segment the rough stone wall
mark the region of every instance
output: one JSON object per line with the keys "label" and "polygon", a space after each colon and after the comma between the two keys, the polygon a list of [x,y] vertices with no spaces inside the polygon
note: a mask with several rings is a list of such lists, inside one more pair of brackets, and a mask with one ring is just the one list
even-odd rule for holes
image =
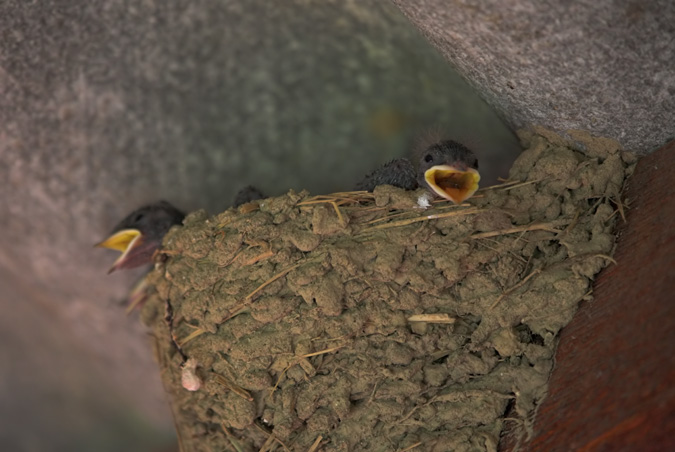
{"label": "rough stone wall", "polygon": [[642,155],[653,150],[675,137],[675,74],[672,63],[675,59],[675,3],[669,0],[642,2],[629,0],[595,1],[485,0],[478,1],[410,0],[392,0],[441,52],[515,128],[539,124],[563,132],[569,129],[580,129],[618,140],[627,148]]}

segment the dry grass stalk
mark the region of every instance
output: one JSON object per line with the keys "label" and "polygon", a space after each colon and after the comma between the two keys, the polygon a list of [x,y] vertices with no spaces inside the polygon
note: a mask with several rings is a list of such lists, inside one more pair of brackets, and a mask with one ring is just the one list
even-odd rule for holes
{"label": "dry grass stalk", "polygon": [[259,451],[260,452],[265,452],[269,449],[271,445],[270,441],[278,443],[286,452],[291,452],[289,448],[273,433],[270,433],[257,423],[254,423],[255,427],[262,433],[267,436],[267,439]]}
{"label": "dry grass stalk", "polygon": [[340,345],[342,346],[332,347],[334,348],[325,349],[320,351],[307,354],[301,356],[301,358],[307,358],[324,354],[330,353],[344,347],[344,345]]}
{"label": "dry grass stalk", "polygon": [[510,190],[537,183],[542,181],[542,179],[536,179],[538,180],[534,180],[516,183],[512,185],[506,186],[496,186],[496,189],[507,191]]}
{"label": "dry grass stalk", "polygon": [[[486,241],[481,242],[483,246],[493,251],[498,254],[502,254],[504,251],[508,252],[511,256],[525,264],[527,264],[528,261],[523,258],[523,257],[516,253],[511,250],[505,248],[502,243],[497,240],[488,238]],[[487,241],[499,246],[500,248],[493,247],[486,244]]]}
{"label": "dry grass stalk", "polygon": [[612,264],[617,265],[618,265],[617,261],[613,258],[610,256],[602,254],[596,254],[592,256],[604,259],[610,261]]}
{"label": "dry grass stalk", "polygon": [[[339,206],[341,205],[350,204],[357,204],[362,202],[371,201],[375,198],[368,192],[341,192],[328,195],[321,195],[313,197],[299,203],[298,206],[304,206],[316,204],[331,204],[335,211],[341,224],[345,227],[346,223]],[[363,195],[369,195],[367,197]]]}
{"label": "dry grass stalk", "polygon": [[440,323],[441,324],[451,324],[455,322],[455,318],[443,313],[439,313],[435,314],[423,314],[413,315],[406,319],[410,322]]}
{"label": "dry grass stalk", "polygon": [[501,301],[512,293],[516,290],[521,287],[525,284],[534,276],[541,273],[541,269],[537,269],[533,271],[521,281],[510,288],[506,291],[501,294],[497,299],[489,308],[491,310],[498,305]]}
{"label": "dry grass stalk", "polygon": [[369,225],[388,220],[402,216],[408,215],[411,213],[407,211],[401,211],[399,212],[393,213],[382,217],[376,218],[367,222],[362,223],[362,224],[367,225]]}
{"label": "dry grass stalk", "polygon": [[316,439],[314,443],[312,444],[308,450],[308,452],[314,452],[319,449],[318,448],[323,438],[320,434]]}
{"label": "dry grass stalk", "polygon": [[175,341],[178,345],[178,346],[182,348],[183,346],[192,340],[200,336],[206,332],[206,331],[200,328],[195,328],[195,330],[187,336],[180,340]]}
{"label": "dry grass stalk", "polygon": [[456,216],[469,215],[481,212],[482,209],[474,208],[472,209],[467,209],[458,211],[454,211],[438,214],[425,215],[425,216],[396,221],[372,227],[361,231],[363,233],[384,229],[409,225],[418,222],[438,219]]}
{"label": "dry grass stalk", "polygon": [[275,254],[272,250],[268,250],[256,256],[255,256],[248,260],[243,263],[242,266],[248,266],[262,261],[271,257]]}
{"label": "dry grass stalk", "polygon": [[256,294],[275,281],[284,276],[301,265],[298,263],[282,271],[275,275],[271,278],[263,283],[254,290],[248,295],[245,298],[244,303],[250,301]]}
{"label": "dry grass stalk", "polygon": [[265,249],[265,251],[259,255],[249,259],[242,264],[242,266],[250,265],[268,258],[275,254],[271,251],[271,246],[266,242],[253,240],[255,241],[248,241],[246,242],[248,246],[244,249],[239,250],[227,263],[221,265],[221,267],[225,267],[230,265],[239,259],[243,254],[245,252],[255,247],[261,247]]}
{"label": "dry grass stalk", "polygon": [[522,186],[540,182],[544,180],[542,179],[533,180],[529,181],[511,180],[500,178],[497,179],[502,184],[497,184],[487,187],[479,189],[478,193],[485,191],[492,190],[508,190]]}
{"label": "dry grass stalk", "polygon": [[296,205],[302,206],[325,203],[337,203],[337,205],[351,204],[355,204],[363,202],[373,201],[375,199],[372,193],[364,191],[356,191],[352,192],[343,192],[333,193],[329,195],[317,195],[300,202]]}
{"label": "dry grass stalk", "polygon": [[541,230],[556,233],[564,232],[554,227],[560,225],[560,222],[552,222],[550,223],[540,223],[521,226],[499,230],[474,234],[469,237],[473,239],[478,239],[498,236],[521,232],[527,232]]}
{"label": "dry grass stalk", "polygon": [[276,383],[271,391],[272,394],[276,391],[283,377],[288,370],[295,365],[300,363],[304,359],[311,357],[329,353],[336,351],[344,347],[344,344],[339,346],[330,348],[319,351],[299,356],[285,368],[279,376]]}
{"label": "dry grass stalk", "polygon": [[[237,315],[243,311],[255,295],[269,285],[278,279],[284,276],[296,268],[300,266],[300,262],[282,271],[263,283],[245,297],[244,301],[234,308],[233,312],[218,323],[222,323],[221,324]],[[177,342],[180,347],[184,346],[188,342],[205,333],[206,331],[200,328],[198,328],[182,340]]]}
{"label": "dry grass stalk", "polygon": [[243,214],[249,213],[259,209],[259,202],[255,201],[253,201],[248,203],[244,204],[239,207],[239,211],[242,215]]}
{"label": "dry grass stalk", "polygon": [[268,435],[266,440],[260,448],[258,452],[267,452],[270,450],[270,446],[276,441],[274,441],[275,437],[273,433],[271,434],[266,434]]}
{"label": "dry grass stalk", "polygon": [[616,210],[606,219],[609,220],[618,212],[619,213],[621,217],[623,222],[626,223],[625,211],[623,202],[621,200],[620,196],[617,196],[617,200],[611,197],[607,197],[608,200],[616,206]]}
{"label": "dry grass stalk", "polygon": [[346,223],[338,206],[336,202],[330,202],[330,203],[333,207],[337,215],[341,225],[344,227],[346,224]]}
{"label": "dry grass stalk", "polygon": [[223,422],[222,424],[221,422],[221,427],[223,430],[227,439],[229,440],[231,445],[233,446],[236,451],[237,452],[244,452],[244,450],[236,439],[229,431]]}
{"label": "dry grass stalk", "polygon": [[[411,213],[408,211],[401,211],[393,213],[362,223],[362,224],[367,225],[374,224],[380,222],[390,220],[402,216],[408,215]],[[437,200],[433,203],[445,203],[450,205],[435,208],[436,211],[454,210],[461,207],[471,207],[471,204],[465,203],[459,205],[453,204],[449,204],[448,200]]]}
{"label": "dry grass stalk", "polygon": [[211,373],[214,375],[214,380],[219,384],[227,389],[231,390],[233,392],[246,400],[250,401],[254,400],[250,393],[243,388],[232,382],[224,376],[215,373]]}

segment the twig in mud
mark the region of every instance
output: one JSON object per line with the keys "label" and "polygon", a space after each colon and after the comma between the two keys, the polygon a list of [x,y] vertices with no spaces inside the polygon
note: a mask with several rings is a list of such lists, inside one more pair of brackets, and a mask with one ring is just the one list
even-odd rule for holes
{"label": "twig in mud", "polygon": [[[527,262],[523,257],[508,249],[507,250],[505,246],[501,245],[503,244],[497,240],[491,239],[492,240],[487,240],[497,245],[502,246],[505,248],[507,253],[508,253],[513,257],[518,260],[526,264]],[[484,242],[481,242],[483,246],[497,253],[502,255],[503,251],[497,248],[495,248],[485,244]]]}
{"label": "twig in mud", "polygon": [[174,324],[173,326],[174,318],[173,308],[169,299],[165,300],[165,310],[164,321],[168,327],[170,339],[181,357],[183,362],[187,361],[187,357],[183,351],[180,344],[177,341],[174,332]]}
{"label": "twig in mud", "polygon": [[255,295],[266,287],[287,274],[301,265],[298,263],[278,273],[268,280],[264,282],[254,290],[245,297],[244,301],[245,303],[253,298]]}
{"label": "twig in mud", "polygon": [[329,198],[327,199],[312,199],[298,203],[299,206],[304,206],[314,204],[331,204],[335,211],[342,226],[346,225],[344,218],[339,208],[339,205],[350,203],[359,203],[360,201],[356,199],[339,200],[338,198]]}
{"label": "twig in mud", "polygon": [[618,211],[623,221],[626,224],[626,220],[624,206],[619,195],[615,201],[615,199],[611,197],[607,197],[608,200],[616,206],[616,208],[612,213],[606,220],[610,220]]}
{"label": "twig in mud", "polygon": [[180,347],[183,347],[185,344],[194,339],[205,333],[206,333],[206,331],[200,328],[196,327],[194,331],[184,338],[176,341]]}
{"label": "twig in mud", "polygon": [[371,201],[375,199],[372,193],[364,191],[356,191],[354,192],[341,192],[328,195],[318,195],[299,202],[297,205],[302,206],[325,203],[337,203],[338,205],[349,204],[357,204],[363,202]]}
{"label": "twig in mud", "polygon": [[325,254],[320,254],[317,258],[309,259],[305,259],[286,269],[273,276],[273,277],[263,283],[245,297],[243,302],[229,310],[230,314],[217,323],[221,324],[238,315],[245,310],[250,303],[252,299],[256,294],[275,281],[280,278],[291,272],[291,271],[308,262],[314,262],[325,257]]}
{"label": "twig in mud", "polygon": [[239,206],[239,211],[242,215],[243,214],[249,213],[259,209],[260,208],[260,204],[256,201],[252,201]]}
{"label": "twig in mud", "polygon": [[411,417],[416,411],[419,408],[427,406],[434,402],[436,398],[436,396],[432,396],[431,398],[424,403],[420,405],[418,404],[414,405],[408,412],[408,413],[404,415],[401,419],[397,421],[397,424],[401,424]]}
{"label": "twig in mud", "polygon": [[411,213],[408,211],[401,211],[395,213],[377,218],[374,219],[367,222],[362,223],[362,224],[367,225],[369,225],[388,220],[402,216],[406,215]]}
{"label": "twig in mud", "polygon": [[308,452],[315,452],[318,448],[323,438],[322,435],[319,435],[316,439],[314,443],[312,444],[308,450]]}
{"label": "twig in mud", "polygon": [[390,228],[409,225],[418,222],[439,219],[455,216],[469,215],[481,212],[481,209],[473,208],[475,209],[467,209],[459,211],[454,211],[438,214],[434,214],[402,220],[392,222],[371,227],[361,231],[361,233]]}
{"label": "twig in mud", "polygon": [[[617,205],[617,209],[618,209],[624,223],[626,223],[627,222],[625,212],[624,203],[626,200],[621,201],[621,195],[618,195],[618,199],[616,203]],[[628,208],[628,204],[626,201],[626,208]]]}
{"label": "twig in mud", "polygon": [[329,202],[333,207],[337,215],[340,222],[340,223],[343,227],[346,226],[346,223],[336,202],[332,201],[333,202]]}
{"label": "twig in mud", "polygon": [[523,182],[514,184],[507,187],[505,187],[501,186],[497,188],[506,191],[511,190],[516,188],[520,188],[520,187],[529,185],[537,183],[542,181],[544,179],[538,179],[536,180],[527,181]]}
{"label": "twig in mud", "polygon": [[[361,224],[368,225],[373,224],[384,221],[390,220],[394,218],[402,216],[412,214],[408,209],[403,211],[399,211],[395,213],[376,218],[367,222]],[[452,204],[447,206],[438,207],[433,210],[438,211],[455,210],[461,207],[471,207],[471,204],[463,203],[464,204],[456,205]],[[447,203],[447,200],[441,200]]]}
{"label": "twig in mud", "polygon": [[540,179],[528,181],[511,181],[499,178],[498,180],[503,182],[502,184],[486,187],[478,190],[478,192],[492,190],[509,190],[523,186],[543,181],[543,179]]}
{"label": "twig in mud", "polygon": [[556,233],[564,232],[553,227],[559,226],[561,222],[557,222],[532,224],[499,230],[474,234],[469,237],[473,239],[478,239],[498,236],[521,232],[525,232],[541,230]]}
{"label": "twig in mud", "polygon": [[239,259],[243,254],[245,252],[255,247],[261,247],[265,249],[265,251],[259,255],[253,257],[243,263],[242,266],[246,266],[251,265],[275,255],[271,248],[270,244],[263,241],[252,241],[247,243],[248,247],[244,249],[240,249],[227,263],[218,266],[221,267],[225,267],[230,265]]}
{"label": "twig in mud", "polygon": [[249,401],[253,401],[254,400],[250,393],[243,388],[230,381],[230,380],[223,376],[215,373],[212,373],[216,382],[227,389],[231,390],[232,392]]}
{"label": "twig in mud", "polygon": [[439,313],[435,314],[421,314],[409,316],[407,320],[410,322],[439,323],[440,324],[451,324],[455,322],[455,318],[443,313]]}
{"label": "twig in mud", "polygon": [[567,226],[560,234],[563,235],[567,235],[577,224],[579,220],[580,216],[580,212],[577,210],[574,217],[570,223]]}
{"label": "twig in mud", "polygon": [[501,294],[497,299],[489,308],[490,311],[505,298],[516,290],[524,285],[529,280],[534,276],[541,273],[541,269],[537,269],[533,271],[521,281],[510,288],[506,291]]}
{"label": "twig in mud", "polygon": [[597,257],[610,261],[612,264],[617,265],[618,265],[617,261],[615,259],[610,256],[602,254],[597,254],[592,257]]}
{"label": "twig in mud", "polygon": [[275,437],[273,433],[271,434],[268,433],[263,431],[263,433],[267,435],[267,439],[266,440],[263,444],[258,451],[259,452],[268,452],[270,449],[270,447],[274,442]]}
{"label": "twig in mud", "polygon": [[227,439],[228,439],[237,452],[244,452],[243,448],[241,446],[234,436],[231,434],[227,428],[224,423],[221,423],[221,427],[223,430]]}
{"label": "twig in mud", "polygon": [[279,376],[275,385],[272,389],[270,393],[274,393],[278,387],[283,377],[288,370],[292,367],[297,364],[302,360],[307,358],[324,354],[331,353],[340,349],[346,345],[339,345],[341,346],[334,347],[311,353],[298,356],[285,368]]}
{"label": "twig in mud", "polygon": [[423,443],[420,441],[409,446],[404,449],[402,449],[398,452],[408,452],[421,445]]}
{"label": "twig in mud", "polygon": [[267,435],[267,439],[261,448],[258,452],[266,452],[269,448],[272,442],[276,442],[287,452],[291,452],[289,448],[274,434],[274,432],[271,433],[266,430],[256,422],[254,425],[262,434]]}
{"label": "twig in mud", "polygon": [[367,212],[370,213],[378,211],[384,211],[390,208],[387,206],[381,206],[373,205],[368,207],[364,207],[360,210],[363,212]]}
{"label": "twig in mud", "polygon": [[242,266],[249,266],[269,258],[275,255],[275,253],[271,250],[269,250],[251,258],[243,263]]}

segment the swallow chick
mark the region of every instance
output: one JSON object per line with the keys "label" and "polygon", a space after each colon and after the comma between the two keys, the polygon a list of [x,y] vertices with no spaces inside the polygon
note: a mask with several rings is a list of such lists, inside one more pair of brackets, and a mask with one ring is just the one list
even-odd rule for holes
{"label": "swallow chick", "polygon": [[462,144],[452,140],[442,140],[427,147],[422,151],[418,162],[417,181],[419,185],[426,188],[436,196],[449,200],[458,205],[469,198],[477,191],[480,177],[477,158],[473,152]]}
{"label": "swallow chick", "polygon": [[390,185],[407,190],[413,190],[418,188],[418,184],[415,170],[411,162],[405,158],[399,158],[384,164],[384,165],[368,174],[360,181],[355,185],[355,190],[372,192],[374,188],[380,185]]}
{"label": "swallow chick", "polygon": [[266,198],[265,194],[261,191],[252,185],[248,185],[237,192],[234,199],[233,204],[234,207],[238,207],[245,204],[250,203],[257,200]]}
{"label": "swallow chick", "polygon": [[130,269],[151,263],[155,252],[161,245],[162,239],[172,226],[181,224],[186,215],[165,200],[139,208],[134,211],[121,221],[113,230],[109,237],[94,246],[116,250],[122,253],[107,273],[122,269]]}

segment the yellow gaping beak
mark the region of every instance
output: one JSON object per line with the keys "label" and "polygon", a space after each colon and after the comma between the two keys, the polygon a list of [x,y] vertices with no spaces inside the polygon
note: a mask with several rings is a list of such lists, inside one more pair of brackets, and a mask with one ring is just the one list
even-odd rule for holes
{"label": "yellow gaping beak", "polygon": [[103,241],[94,246],[116,250],[122,253],[115,262],[109,271],[109,274],[116,269],[118,264],[122,262],[127,256],[141,236],[141,232],[136,229],[126,229],[115,233]]}
{"label": "yellow gaping beak", "polygon": [[142,234],[138,229],[126,229],[115,233],[103,241],[95,245],[95,246],[119,251],[123,253],[129,249],[134,241]]}
{"label": "yellow gaping beak", "polygon": [[450,165],[438,165],[428,169],[424,174],[425,179],[430,188],[438,195],[455,203],[459,204],[472,196],[478,189],[480,179],[480,175],[477,170],[470,168],[465,171],[461,171]]}

